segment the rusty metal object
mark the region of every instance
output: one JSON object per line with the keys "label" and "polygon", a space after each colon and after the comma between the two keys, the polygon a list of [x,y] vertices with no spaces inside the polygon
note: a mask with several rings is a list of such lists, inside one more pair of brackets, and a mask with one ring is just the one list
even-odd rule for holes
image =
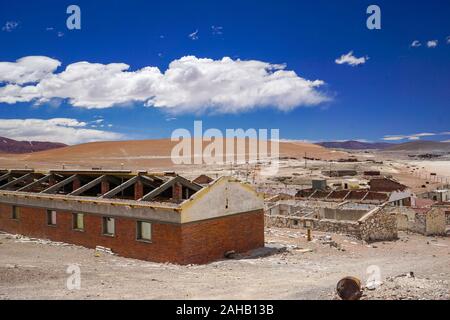
{"label": "rusty metal object", "polygon": [[361,282],[358,278],[349,276],[342,279],[337,283],[337,287],[336,289],[339,296],[342,300],[358,300],[360,299],[362,295]]}

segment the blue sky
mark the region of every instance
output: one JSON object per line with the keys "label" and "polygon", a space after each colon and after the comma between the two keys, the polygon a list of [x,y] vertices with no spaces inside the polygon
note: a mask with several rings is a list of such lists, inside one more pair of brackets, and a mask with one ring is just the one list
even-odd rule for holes
{"label": "blue sky", "polygon": [[[100,139],[139,139],[168,137],[175,128],[193,129],[193,120],[203,120],[203,128],[279,128],[281,138],[315,141],[354,139],[381,141],[387,136],[395,136],[388,141],[401,142],[415,139],[450,140],[450,46],[447,39],[450,35],[450,2],[446,0],[414,1],[275,1],[98,1],[0,1],[0,62],[14,62],[22,57],[44,56],[61,62],[54,74],[62,73],[68,65],[83,61],[102,64],[125,63],[134,71],[147,67],[158,67],[162,75],[172,61],[188,56],[219,61],[225,56],[234,60],[254,60],[272,64],[285,64],[285,71],[293,71],[302,79],[325,82],[305,95],[309,98],[316,92],[324,99],[317,103],[299,102],[298,106],[283,107],[284,100],[278,105],[259,105],[264,96],[231,112],[226,102],[203,111],[202,103],[181,97],[177,100],[184,108],[156,107],[143,101],[134,101],[96,108],[77,106],[69,99],[53,94],[51,99],[37,103],[36,99],[20,102],[0,103],[0,121],[16,119],[0,126],[0,134],[17,138],[39,138],[74,143]],[[369,30],[366,26],[366,9],[371,3],[381,7],[382,30]],[[66,26],[66,9],[71,3],[81,7],[81,30],[68,30]],[[358,66],[336,63],[336,59],[352,51],[356,58],[369,58]],[[28,119],[50,119],[65,118],[79,121],[74,124],[18,121]],[[0,77],[0,88],[11,84]],[[421,43],[417,48],[410,45],[416,40]],[[294,94],[294,102],[305,98]],[[163,100],[172,94],[164,91]],[[438,40],[436,47],[427,42]],[[57,131],[68,125],[70,130]],[[231,96],[234,92],[224,91]]]}

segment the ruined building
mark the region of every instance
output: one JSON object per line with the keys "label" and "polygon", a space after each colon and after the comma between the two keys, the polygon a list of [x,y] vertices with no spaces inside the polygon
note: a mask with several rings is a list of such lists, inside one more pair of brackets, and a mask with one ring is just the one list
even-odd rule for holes
{"label": "ruined building", "polygon": [[134,173],[126,170],[103,171],[57,170],[42,172],[31,170],[1,170],[0,175],[0,231],[70,243],[92,248],[103,246],[122,256],[158,262],[168,262],[180,264],[204,263],[223,258],[227,251],[242,252],[264,246],[264,231],[263,200],[248,186],[227,177],[220,178],[204,187],[177,175],[156,174],[143,171]]}

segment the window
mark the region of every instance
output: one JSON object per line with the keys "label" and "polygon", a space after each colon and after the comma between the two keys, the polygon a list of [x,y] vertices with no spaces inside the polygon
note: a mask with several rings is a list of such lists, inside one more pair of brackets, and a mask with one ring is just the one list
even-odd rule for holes
{"label": "window", "polygon": [[137,223],[137,240],[146,241],[151,241],[151,222],[139,221]]}
{"label": "window", "polygon": [[85,230],[84,229],[84,214],[80,213],[74,213],[73,216],[73,229],[81,231]]}
{"label": "window", "polygon": [[56,224],[56,211],[54,210],[47,210],[47,224],[50,226],[55,226]]}
{"label": "window", "polygon": [[110,217],[103,217],[103,234],[106,235],[110,236],[114,236],[115,232],[115,219]]}
{"label": "window", "polygon": [[12,209],[12,214],[11,218],[17,220],[19,219],[20,212],[20,208],[16,206],[13,206]]}

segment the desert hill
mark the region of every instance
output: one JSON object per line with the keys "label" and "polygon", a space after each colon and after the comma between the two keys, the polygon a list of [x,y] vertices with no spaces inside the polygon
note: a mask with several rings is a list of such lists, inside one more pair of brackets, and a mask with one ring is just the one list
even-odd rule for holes
{"label": "desert hill", "polygon": [[[172,149],[178,142],[174,142],[169,139],[160,139],[158,140],[140,140],[95,142],[69,146],[62,148],[33,153],[18,155],[3,155],[0,159],[0,167],[22,167],[26,165],[29,167],[46,169],[53,168],[60,168],[63,164],[71,167],[90,168],[94,167],[109,168],[121,168],[123,163],[124,168],[130,169],[151,168],[167,168],[174,167],[170,157]],[[312,144],[299,142],[280,142],[280,157],[293,157],[302,159],[305,155],[310,158],[314,158],[326,160],[337,159],[349,156],[344,152],[329,150],[320,146]],[[209,142],[203,145],[209,145]]]}

